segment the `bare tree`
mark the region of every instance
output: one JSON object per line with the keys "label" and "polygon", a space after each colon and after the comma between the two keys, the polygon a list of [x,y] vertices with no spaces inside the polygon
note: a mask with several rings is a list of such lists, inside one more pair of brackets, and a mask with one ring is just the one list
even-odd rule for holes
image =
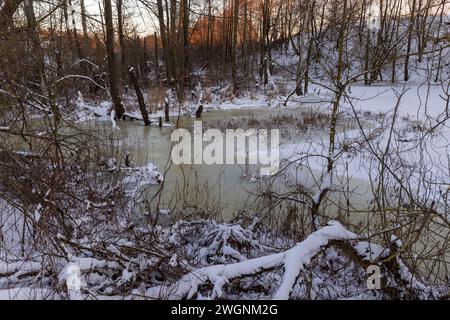
{"label": "bare tree", "polygon": [[121,96],[120,89],[121,84],[120,77],[120,71],[119,73],[114,46],[114,32],[111,1],[109,0],[104,0],[104,13],[106,29],[106,43],[108,59],[109,74],[110,88],[111,97],[113,101],[114,106],[115,114],[118,119],[122,119],[124,112],[125,112]]}

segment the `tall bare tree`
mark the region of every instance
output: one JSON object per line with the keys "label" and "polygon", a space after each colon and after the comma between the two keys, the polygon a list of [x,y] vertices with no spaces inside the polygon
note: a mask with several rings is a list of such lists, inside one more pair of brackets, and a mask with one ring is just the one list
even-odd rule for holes
{"label": "tall bare tree", "polygon": [[121,120],[125,112],[124,107],[122,100],[121,93],[120,85],[121,87],[120,73],[118,69],[117,61],[114,46],[114,30],[113,21],[111,0],[104,0],[104,12],[106,32],[106,46],[107,52],[109,73],[110,91],[111,96],[113,103],[116,117]]}

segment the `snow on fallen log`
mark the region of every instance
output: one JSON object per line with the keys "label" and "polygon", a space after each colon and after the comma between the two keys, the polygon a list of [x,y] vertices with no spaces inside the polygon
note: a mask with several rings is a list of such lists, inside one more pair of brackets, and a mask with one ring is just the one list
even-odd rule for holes
{"label": "snow on fallen log", "polygon": [[322,228],[311,234],[303,241],[299,243],[291,249],[278,253],[247,260],[231,264],[223,264],[210,266],[195,270],[185,275],[173,285],[162,285],[150,288],[146,290],[146,296],[153,298],[158,298],[165,297],[172,299],[192,298],[197,292],[200,285],[210,282],[213,286],[212,293],[209,298],[213,299],[222,297],[222,287],[230,281],[235,278],[256,274],[262,271],[281,267],[285,268],[281,283],[273,297],[275,299],[287,299],[289,298],[299,274],[304,268],[319,251],[332,240],[347,240],[356,238],[355,234],[345,229],[341,224],[336,221],[330,221],[328,226]]}
{"label": "snow on fallen log", "polygon": [[2,276],[15,273],[19,271],[26,272],[33,272],[41,270],[42,267],[40,262],[26,261],[19,261],[15,262],[0,262],[0,276]]}
{"label": "snow on fallen log", "polygon": [[127,187],[126,190],[126,194],[129,196],[133,196],[139,191],[146,186],[150,185],[159,184],[164,180],[163,175],[157,171],[155,166],[151,163],[149,163],[145,166],[141,167],[129,167],[122,168],[120,169],[126,173],[126,175],[123,180],[123,184]]}
{"label": "snow on fallen log", "polygon": [[77,257],[73,256],[70,260],[70,262],[66,265],[71,265],[73,264],[80,268],[81,271],[83,271],[95,269],[99,268],[114,269],[119,269],[121,268],[120,264],[114,261],[102,260],[90,257]]}

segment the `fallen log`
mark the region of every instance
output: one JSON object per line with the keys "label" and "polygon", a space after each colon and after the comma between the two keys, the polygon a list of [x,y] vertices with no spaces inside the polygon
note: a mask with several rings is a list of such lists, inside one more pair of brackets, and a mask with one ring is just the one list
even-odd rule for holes
{"label": "fallen log", "polygon": [[130,78],[136,92],[137,97],[140,111],[141,112],[143,121],[146,126],[150,126],[151,122],[150,122],[144,99],[139,83],[136,73],[133,67],[129,67],[129,72]]}

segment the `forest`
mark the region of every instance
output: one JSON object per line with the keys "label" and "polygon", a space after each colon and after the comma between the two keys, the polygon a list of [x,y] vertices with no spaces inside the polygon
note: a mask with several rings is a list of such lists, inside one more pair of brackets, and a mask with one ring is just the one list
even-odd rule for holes
{"label": "forest", "polygon": [[152,300],[156,299],[235,300],[335,300],[339,299],[372,300],[450,300],[450,0],[0,0],[0,300]]}

